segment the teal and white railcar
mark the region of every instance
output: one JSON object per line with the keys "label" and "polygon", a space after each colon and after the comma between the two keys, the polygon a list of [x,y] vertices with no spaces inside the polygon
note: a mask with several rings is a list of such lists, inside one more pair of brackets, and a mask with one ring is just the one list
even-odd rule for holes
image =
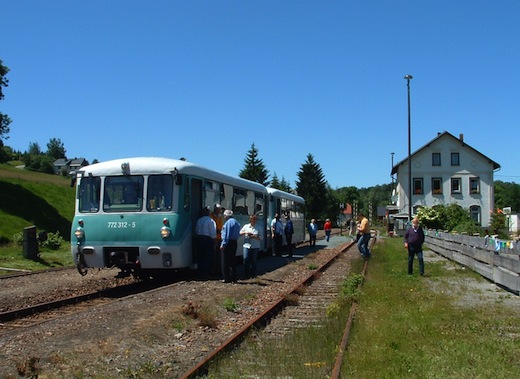
{"label": "teal and white railcar", "polygon": [[[193,249],[193,232],[195,223],[203,207],[221,204],[223,208],[233,210],[234,216],[242,226],[248,222],[249,214],[258,215],[257,224],[262,232],[262,251],[268,248],[266,209],[269,203],[267,189],[261,184],[223,174],[183,160],[151,157],[136,158],[118,159],[86,166],[75,172],[76,188],[75,213],[71,233],[71,250],[80,273],[85,274],[88,268],[118,267],[121,271],[140,277],[152,277],[167,270],[193,269],[197,268],[197,259]],[[238,256],[242,254],[242,249],[237,249]]]}
{"label": "teal and white railcar", "polygon": [[[286,216],[289,215],[293,223],[294,232],[292,240],[293,244],[301,242],[305,240],[305,234],[306,230],[304,212],[305,201],[302,197],[275,188],[267,187],[267,191],[269,195],[269,203],[266,208],[268,212],[267,222],[269,227],[276,214],[280,214],[280,219],[285,227]],[[273,240],[269,238],[268,245],[269,250],[273,248]],[[283,246],[288,245],[284,235],[283,240]]]}

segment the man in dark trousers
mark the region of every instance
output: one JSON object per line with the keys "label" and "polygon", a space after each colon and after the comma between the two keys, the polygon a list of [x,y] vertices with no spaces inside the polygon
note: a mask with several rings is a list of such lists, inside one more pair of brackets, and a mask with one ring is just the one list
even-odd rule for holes
{"label": "man in dark trousers", "polygon": [[422,246],[424,242],[425,238],[424,233],[422,228],[419,224],[419,220],[415,217],[412,222],[412,226],[407,229],[404,236],[404,245],[408,252],[408,273],[410,276],[413,272],[413,266],[414,256],[417,255],[419,263],[420,273],[421,276],[424,276],[424,264]]}
{"label": "man in dark trousers", "polygon": [[289,214],[287,214],[286,217],[286,223],[284,229],[284,233],[286,237],[287,245],[287,249],[289,257],[292,257],[293,253],[293,249],[292,238],[294,231],[294,229],[292,221]]}

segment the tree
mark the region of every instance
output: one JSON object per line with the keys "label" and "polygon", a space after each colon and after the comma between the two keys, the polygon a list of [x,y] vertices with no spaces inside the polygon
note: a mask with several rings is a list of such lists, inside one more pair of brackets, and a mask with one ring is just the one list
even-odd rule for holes
{"label": "tree", "polygon": [[66,151],[63,144],[60,139],[52,138],[47,145],[47,155],[54,160],[62,158],[66,158]]}
{"label": "tree", "polygon": [[273,176],[270,185],[270,187],[278,189],[286,192],[291,193],[292,189],[291,189],[290,185],[282,175],[282,180],[280,180],[277,175],[274,171]]}
{"label": "tree", "polygon": [[499,181],[494,181],[494,191],[495,197],[494,199],[496,207],[501,209],[505,207],[511,207],[514,212],[520,212],[520,185],[515,183],[511,183]]}
{"label": "tree", "polygon": [[[12,121],[7,115],[0,112],[0,139],[9,139],[8,134],[10,130],[9,125]],[[4,66],[2,60],[0,60],[0,100],[3,100],[4,96],[3,92],[3,88],[8,86],[9,81],[6,77],[7,73],[10,71],[8,67]]]}
{"label": "tree", "polygon": [[248,152],[245,161],[244,167],[239,174],[240,177],[246,179],[259,183],[265,186],[269,185],[269,174],[262,160],[258,158],[258,151],[253,143],[250,150]]}
{"label": "tree", "polygon": [[34,143],[30,142],[28,151],[25,155],[24,154],[23,161],[27,169],[38,171],[40,170],[40,165],[43,154],[38,143]]}
{"label": "tree", "polygon": [[321,167],[315,162],[312,154],[308,154],[306,162],[301,167],[297,175],[298,179],[296,183],[296,188],[298,195],[303,197],[306,202],[306,213],[308,218],[324,218],[328,211],[328,185],[324,177]]}
{"label": "tree", "polygon": [[292,189],[289,182],[282,176],[282,178],[280,184],[280,189],[286,192],[291,193],[292,191]]}

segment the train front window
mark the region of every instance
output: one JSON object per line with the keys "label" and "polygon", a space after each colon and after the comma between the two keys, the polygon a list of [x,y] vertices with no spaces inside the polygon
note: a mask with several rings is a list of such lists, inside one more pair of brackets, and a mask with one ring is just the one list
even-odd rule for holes
{"label": "train front window", "polygon": [[99,211],[100,203],[100,195],[101,181],[99,177],[82,177],[78,190],[78,198],[79,202],[78,207],[79,212],[84,213],[95,213]]}
{"label": "train front window", "polygon": [[105,180],[103,204],[103,208],[105,212],[136,211],[140,211],[142,208],[143,196],[144,178],[141,176],[118,176],[114,177],[106,177]]}
{"label": "train front window", "polygon": [[153,212],[163,211],[172,209],[172,199],[173,179],[172,175],[166,175],[153,175],[148,177],[147,200],[146,204],[148,211]]}

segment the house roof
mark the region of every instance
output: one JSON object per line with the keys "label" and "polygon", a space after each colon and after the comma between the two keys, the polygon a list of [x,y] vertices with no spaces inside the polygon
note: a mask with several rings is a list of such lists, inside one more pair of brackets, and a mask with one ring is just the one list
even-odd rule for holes
{"label": "house roof", "polygon": [[[500,165],[491,159],[481,153],[466,143],[464,141],[461,134],[461,138],[457,138],[450,133],[445,131],[439,134],[433,139],[417,150],[411,154],[412,157],[430,146],[434,142],[442,138],[451,138],[455,140],[460,142],[461,146],[471,150],[478,154],[484,159],[488,160],[493,166],[494,171],[495,170],[500,168]],[[391,175],[397,173],[398,167],[409,159],[407,157],[396,164],[392,168]]]}
{"label": "house roof", "polygon": [[69,160],[65,158],[60,158],[56,160],[55,159],[54,164],[55,166],[59,166],[68,164],[70,160]]}

